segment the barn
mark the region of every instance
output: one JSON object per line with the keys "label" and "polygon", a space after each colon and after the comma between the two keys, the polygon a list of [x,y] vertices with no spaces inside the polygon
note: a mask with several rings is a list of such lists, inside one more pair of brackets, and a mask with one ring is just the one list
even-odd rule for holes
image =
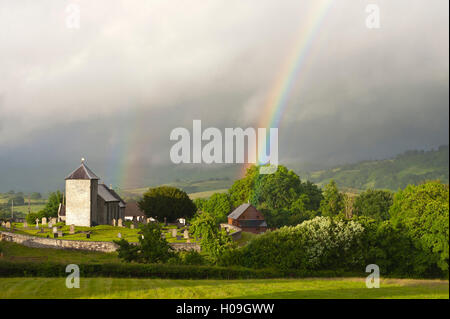
{"label": "barn", "polygon": [[241,205],[228,215],[228,224],[241,228],[243,231],[257,234],[264,233],[267,229],[267,224],[265,220],[263,215],[252,205],[247,203]]}

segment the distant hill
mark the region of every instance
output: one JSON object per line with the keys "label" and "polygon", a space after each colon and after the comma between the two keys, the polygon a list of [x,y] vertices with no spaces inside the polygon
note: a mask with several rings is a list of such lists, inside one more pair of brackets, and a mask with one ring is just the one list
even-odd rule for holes
{"label": "distant hill", "polygon": [[408,151],[393,158],[384,160],[367,161],[339,166],[329,169],[301,173],[302,179],[308,179],[322,187],[332,179],[335,180],[339,187],[343,188],[361,190],[371,188],[397,190],[405,187],[409,184],[418,184],[426,180],[440,180],[445,183],[449,183],[449,146],[441,146],[437,150],[423,151]]}

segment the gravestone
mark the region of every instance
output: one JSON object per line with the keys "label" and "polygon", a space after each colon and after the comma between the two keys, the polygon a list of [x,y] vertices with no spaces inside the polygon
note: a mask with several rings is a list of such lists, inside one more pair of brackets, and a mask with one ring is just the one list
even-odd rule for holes
{"label": "gravestone", "polygon": [[24,221],[23,226],[23,228],[27,229],[28,228],[28,224],[27,221]]}
{"label": "gravestone", "polygon": [[63,233],[60,229],[57,233],[59,238],[60,236],[62,239],[63,235]]}
{"label": "gravestone", "polygon": [[56,224],[57,222],[57,218],[53,218],[55,217],[51,218],[51,222],[52,224]]}
{"label": "gravestone", "polygon": [[190,243],[191,242],[189,238],[187,238],[186,241],[186,243]]}
{"label": "gravestone", "polygon": [[130,224],[130,229],[135,229],[135,224],[133,223]]}
{"label": "gravestone", "polygon": [[11,224],[8,220],[6,223],[6,228],[10,228],[9,229],[11,228]]}
{"label": "gravestone", "polygon": [[164,217],[164,225],[167,226],[167,219],[168,218]]}
{"label": "gravestone", "polygon": [[113,227],[116,227],[116,219],[112,219],[112,223]]}
{"label": "gravestone", "polygon": [[182,240],[183,237],[181,235],[177,235],[176,238],[178,240]]}
{"label": "gravestone", "polygon": [[118,227],[123,227],[123,221],[120,217],[118,220]]}
{"label": "gravestone", "polygon": [[48,218],[44,217],[42,219],[42,223],[41,221],[42,225],[46,225],[47,223],[47,219]]}
{"label": "gravestone", "polygon": [[58,229],[55,225],[55,227],[52,227],[53,234],[58,233]]}
{"label": "gravestone", "polygon": [[149,218],[146,219],[146,220],[148,224],[151,223],[151,219]]}
{"label": "gravestone", "polygon": [[75,226],[76,225],[72,224],[70,226],[69,234],[75,234]]}
{"label": "gravestone", "polygon": [[89,231],[87,234],[86,232],[86,238],[90,238],[90,234],[91,235]]}
{"label": "gravestone", "polygon": [[122,234],[119,232],[117,236],[119,237],[117,238],[122,238]]}
{"label": "gravestone", "polygon": [[37,217],[35,221],[36,223],[36,224],[35,228],[38,229],[39,227],[39,220]]}
{"label": "gravestone", "polygon": [[52,228],[53,226],[52,222],[49,222],[48,224],[48,228]]}
{"label": "gravestone", "polygon": [[183,234],[185,239],[188,239],[189,237],[189,233],[187,229],[185,230],[184,230]]}
{"label": "gravestone", "polygon": [[177,237],[177,229],[172,229],[171,231],[172,233],[172,237]]}
{"label": "gravestone", "polygon": [[3,220],[1,225],[3,226],[1,227],[5,227],[6,224]]}

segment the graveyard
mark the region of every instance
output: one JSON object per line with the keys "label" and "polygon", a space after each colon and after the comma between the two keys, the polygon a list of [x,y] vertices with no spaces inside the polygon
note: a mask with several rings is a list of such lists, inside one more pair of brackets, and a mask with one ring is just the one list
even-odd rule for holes
{"label": "graveyard", "polygon": [[[31,226],[25,222],[21,223],[17,222],[12,223],[8,222],[4,223],[0,229],[4,231],[13,232],[19,234],[29,235],[46,238],[55,238],[67,240],[96,241],[100,241],[111,242],[115,240],[123,239],[133,243],[137,243],[139,238],[139,224],[134,224],[129,221],[124,222],[122,226],[99,225],[91,227],[87,227],[67,225],[63,222],[57,222],[53,223],[45,220],[43,224],[42,221]],[[196,242],[195,238],[190,238],[186,227],[182,227],[175,225],[166,225],[162,224],[162,229],[163,235],[169,243],[177,243]]]}

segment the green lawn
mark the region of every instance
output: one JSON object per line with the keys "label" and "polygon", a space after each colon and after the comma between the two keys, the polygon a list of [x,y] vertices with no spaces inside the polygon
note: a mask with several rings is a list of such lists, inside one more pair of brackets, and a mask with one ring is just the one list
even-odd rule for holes
{"label": "green lawn", "polygon": [[280,299],[313,299],[320,298],[324,299],[337,298],[342,299],[399,298],[416,299],[449,298],[449,281],[429,280],[410,280],[386,279],[382,280],[378,289],[371,289],[365,288],[365,278],[298,279],[242,280],[189,280],[102,278],[80,278],[80,289],[68,289],[65,285],[65,278],[0,278],[0,299],[21,298],[132,298],[169,298],[184,299],[207,298],[233,298],[240,299],[250,298],[265,299],[269,298]]}
{"label": "green lawn", "polygon": [[[130,242],[138,242],[139,233],[140,229],[133,229],[126,227],[115,227],[107,225],[101,225],[93,227],[75,227],[76,234],[69,234],[70,227],[64,223],[57,223],[56,226],[62,226],[61,230],[63,231],[64,237],[61,239],[74,240],[97,241],[108,241],[119,240],[118,233],[121,233],[122,238]],[[40,223],[39,228],[43,228],[44,232],[40,234],[40,230],[35,228],[35,224],[31,225],[25,230],[22,223],[12,223],[16,228],[15,233],[24,234],[42,237],[48,237],[53,238],[53,230],[46,225],[42,226]],[[177,226],[163,226],[163,231],[166,236],[166,238],[169,243],[182,243],[187,241],[184,239],[182,231],[178,230],[177,234],[183,237],[178,241],[176,237],[172,237],[171,230]],[[90,238],[87,238],[84,232],[91,231]],[[0,227],[0,229],[7,231],[8,229]],[[191,242],[195,242],[194,241],[191,237]]]}

